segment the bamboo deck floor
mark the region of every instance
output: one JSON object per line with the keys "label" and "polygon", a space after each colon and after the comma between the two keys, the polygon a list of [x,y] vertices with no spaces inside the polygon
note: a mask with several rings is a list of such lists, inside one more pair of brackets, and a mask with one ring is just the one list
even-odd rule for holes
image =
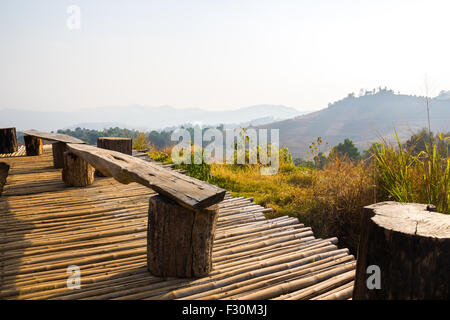
{"label": "bamboo deck floor", "polygon": [[18,148],[18,150],[16,152],[7,154],[0,154],[0,158],[5,158],[21,156],[25,156],[26,154],[26,150],[24,145],[20,145]]}
{"label": "bamboo deck floor", "polygon": [[[311,229],[298,222],[296,218],[284,217],[268,220],[263,215],[269,210],[254,203],[249,199],[233,197],[229,193],[220,205],[220,211],[213,252],[214,270],[209,276],[198,279],[157,278],[151,275],[146,269],[146,234],[149,197],[156,194],[149,189],[135,183],[123,185],[110,178],[97,178],[93,185],[85,188],[66,188],[61,180],[61,169],[52,168],[51,148],[46,147],[42,156],[1,158],[1,161],[9,163],[11,168],[0,203],[0,299],[351,299],[355,270],[355,259],[347,250],[337,248],[337,238],[325,239],[315,238]],[[75,264],[81,269],[81,289],[67,289],[67,267]]]}

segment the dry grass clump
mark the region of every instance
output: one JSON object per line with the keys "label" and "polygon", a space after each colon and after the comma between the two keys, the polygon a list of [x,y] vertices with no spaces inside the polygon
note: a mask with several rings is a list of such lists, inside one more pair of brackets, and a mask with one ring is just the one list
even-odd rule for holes
{"label": "dry grass clump", "polygon": [[341,245],[348,247],[355,253],[359,237],[360,219],[361,208],[375,202],[377,197],[374,181],[373,166],[365,164],[361,161],[356,163],[348,160],[344,157],[336,157],[328,162],[323,170],[314,170],[312,174],[313,181],[307,197],[302,199],[298,205],[298,212],[297,217],[303,222],[311,226],[317,235],[322,237],[335,236],[339,238]]}
{"label": "dry grass clump", "polygon": [[[313,228],[316,236],[323,237],[338,236],[341,246],[348,247],[355,255],[359,236],[361,210],[364,206],[387,200],[433,204],[437,206],[439,212],[449,213],[450,191],[450,161],[448,157],[448,138],[443,138],[440,142],[432,145],[418,154],[404,148],[399,141],[397,147],[386,143],[374,145],[370,153],[370,157],[365,160],[353,160],[340,156],[329,157],[323,169],[295,166],[288,150],[283,148],[280,153],[280,168],[276,175],[262,175],[260,171],[261,165],[236,165],[220,164],[182,165],[188,174],[217,185],[231,192],[234,196],[253,197],[256,203],[275,209],[267,214],[267,218],[288,215],[298,217],[300,221]],[[161,161],[167,161],[171,150],[163,150],[152,155]]]}
{"label": "dry grass clump", "polygon": [[[311,170],[304,170],[300,168],[293,167],[286,171],[280,170],[279,174],[271,175],[261,175],[259,166],[247,166],[223,165],[213,164],[211,167],[211,182],[231,192],[234,196],[253,197],[256,203],[275,209],[266,217],[271,218],[282,215],[292,215],[305,190],[305,185],[312,182],[311,174]],[[294,183],[297,181],[303,181],[301,184]]]}

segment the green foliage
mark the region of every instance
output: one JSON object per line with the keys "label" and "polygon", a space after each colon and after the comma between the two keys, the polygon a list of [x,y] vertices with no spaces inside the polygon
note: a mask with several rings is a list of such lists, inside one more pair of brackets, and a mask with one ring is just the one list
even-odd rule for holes
{"label": "green foliage", "polygon": [[172,163],[170,154],[167,153],[163,151],[151,151],[147,153],[149,154],[149,156],[154,160],[158,162],[161,162],[165,164]]}
{"label": "green foliage", "polygon": [[161,131],[163,132],[152,131],[149,133],[144,133],[137,130],[122,129],[117,127],[113,128],[105,129],[102,131],[78,128],[74,130],[67,129],[65,130],[58,130],[57,133],[66,134],[78,138],[91,145],[96,145],[98,137],[125,137],[133,139],[133,148],[142,150],[150,147],[148,146],[153,146],[158,149],[159,149],[174,145],[170,138],[171,136],[171,131]]}
{"label": "green foliage", "polygon": [[96,145],[98,137],[125,137],[134,139],[139,135],[139,131],[126,129],[122,129],[117,127],[115,128],[104,129],[103,131],[92,130],[88,129],[83,129],[78,127],[74,130],[67,129],[65,130],[59,130],[56,132],[72,136],[80,139],[87,143],[92,145]]}
{"label": "green foliage", "polygon": [[428,146],[435,141],[435,139],[432,132],[431,132],[426,128],[422,128],[421,130],[415,133],[407,140],[405,144],[405,148],[415,155],[419,154],[420,152],[424,152],[427,150],[427,146]]}
{"label": "green foliage", "polygon": [[133,144],[132,148],[136,150],[148,150],[150,146],[150,144],[149,140],[142,131],[137,137],[137,138],[133,140]]}
{"label": "green foliage", "polygon": [[397,147],[390,145],[385,142],[377,147],[376,153],[373,154],[377,166],[378,172],[379,184],[395,201],[404,202],[412,202],[432,204],[437,207],[438,212],[445,213],[450,213],[449,209],[450,195],[449,191],[450,181],[450,160],[448,157],[449,144],[447,143],[448,137],[444,137],[442,134],[438,135],[439,141],[425,143],[425,151],[421,151],[416,154],[417,150],[413,147],[407,149],[401,144],[396,131]]}
{"label": "green foliage", "polygon": [[314,156],[314,161],[315,167],[319,169],[323,169],[327,164],[328,162],[328,158],[323,154],[325,153],[321,152]]}
{"label": "green foliage", "polygon": [[378,167],[381,180],[381,185],[394,200],[401,202],[415,202],[415,194],[413,193],[411,181],[411,167],[418,161],[419,157],[404,149],[398,137],[397,132],[395,132],[397,140],[397,148],[386,143],[381,144],[376,146],[376,152],[374,155]]}
{"label": "green foliage", "polygon": [[427,203],[436,205],[438,212],[450,213],[449,207],[450,199],[450,159],[448,158],[449,152],[449,146],[446,142],[450,137],[445,137],[445,139],[441,133],[437,136],[443,143],[434,143],[430,146],[426,144],[426,152],[424,157],[420,161],[420,165],[423,176],[422,190],[423,200]]}
{"label": "green foliage", "polygon": [[362,155],[361,154],[361,159],[366,160],[371,159],[373,154],[374,154],[378,151],[377,150],[381,148],[381,144],[377,142],[375,142],[368,148],[370,149],[364,150],[364,151]]}
{"label": "green foliage", "polygon": [[311,161],[305,160],[301,158],[295,158],[293,161],[294,165],[298,167],[310,168],[310,169],[315,167],[315,165],[314,161]]}
{"label": "green foliage", "polygon": [[[310,152],[313,157],[314,163],[316,168],[323,169],[328,162],[327,158],[322,150],[323,140],[321,137],[318,137],[314,143],[313,141],[309,147],[310,151]],[[327,147],[328,143],[328,142],[324,143]]]}
{"label": "green foliage", "polygon": [[[205,162],[203,160],[204,149],[199,147],[195,148],[193,146],[194,151],[191,154],[191,164],[180,164],[175,167],[178,169],[182,169],[186,171],[186,174],[197,179],[209,182],[211,181],[211,166]],[[196,157],[202,160],[200,164],[196,164],[194,160]]]}
{"label": "green foliage", "polygon": [[285,148],[280,148],[279,153],[279,170],[284,171],[290,171],[294,169],[295,167],[295,165],[293,161],[292,155],[288,148],[287,147]]}
{"label": "green foliage", "polygon": [[345,138],[344,143],[339,143],[338,145],[333,147],[330,153],[330,156],[333,157],[339,156],[340,157],[346,157],[349,159],[354,161],[360,158],[360,154],[357,147],[354,144],[350,139],[346,139]]}

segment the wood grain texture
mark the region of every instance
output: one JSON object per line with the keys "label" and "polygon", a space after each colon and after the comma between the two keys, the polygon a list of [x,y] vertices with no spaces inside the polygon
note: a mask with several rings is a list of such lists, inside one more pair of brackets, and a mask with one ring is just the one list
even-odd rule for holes
{"label": "wood grain texture", "polygon": [[27,156],[38,156],[42,154],[43,150],[43,144],[42,139],[33,136],[25,135],[24,138],[26,153]]}
{"label": "wood grain texture", "polygon": [[207,207],[217,203],[223,200],[226,191],[222,189],[204,182],[137,158],[114,151],[102,149],[93,146],[78,144],[67,144],[68,150],[87,161],[106,176],[112,176],[118,181],[125,184],[132,182],[136,182],[151,188],[157,192],[175,201],[185,207],[192,209],[198,209]]}
{"label": "wood grain texture", "polygon": [[55,168],[63,168],[64,166],[64,154],[67,150],[66,145],[66,143],[62,142],[53,142],[52,145],[53,159],[53,163]]}
{"label": "wood grain texture", "polygon": [[62,172],[62,179],[66,186],[70,186],[79,187],[91,185],[94,181],[94,174],[95,170],[90,164],[80,157],[77,156],[68,151],[64,152],[64,164]]}
{"label": "wood grain texture", "polygon": [[[450,216],[439,213],[429,211],[427,205],[390,202],[382,202],[364,208],[361,229],[361,235],[358,253],[358,261],[354,295],[353,299],[450,299]],[[368,290],[366,282],[369,275],[365,272],[370,264],[379,266],[381,273],[381,290]]]}
{"label": "wood grain texture", "polygon": [[36,130],[26,130],[22,132],[27,135],[32,136],[46,140],[51,141],[55,141],[67,143],[80,144],[84,144],[85,142],[81,140],[74,137],[68,135],[62,134],[43,132]]}
{"label": "wood grain texture", "polygon": [[16,128],[12,127],[14,128],[0,128],[0,154],[8,154],[12,153],[17,152],[18,148],[17,138],[16,133]]}
{"label": "wood grain texture", "polygon": [[[99,137],[97,140],[97,147],[100,148],[120,152],[128,155],[132,155],[132,140],[131,138],[109,137]],[[100,171],[96,170],[96,175],[101,177],[104,176]]]}
{"label": "wood grain texture", "polygon": [[106,149],[120,152],[128,155],[132,155],[132,139],[130,138],[112,137],[99,137],[97,140],[97,147],[104,149]]}
{"label": "wood grain texture", "polygon": [[217,216],[218,211],[217,206],[213,206],[206,209],[198,210],[191,210],[180,206],[175,202],[161,196],[150,197],[148,224],[147,249],[147,264],[150,272],[154,275],[160,277],[171,277],[188,278],[206,276],[212,269],[212,250],[216,226]]}
{"label": "wood grain texture", "polygon": [[9,164],[8,164],[4,162],[0,162],[0,197],[2,194],[3,188],[7,178],[10,167]]}

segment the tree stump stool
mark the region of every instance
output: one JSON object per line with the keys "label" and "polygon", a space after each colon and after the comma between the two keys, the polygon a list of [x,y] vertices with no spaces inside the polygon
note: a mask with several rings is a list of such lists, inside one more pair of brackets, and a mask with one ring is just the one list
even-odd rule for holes
{"label": "tree stump stool", "polygon": [[[450,216],[435,212],[435,209],[427,205],[390,202],[382,202],[364,208],[361,225],[361,233],[358,254],[355,284],[353,298],[368,300],[393,299],[450,299]],[[377,271],[373,266],[379,269],[379,288],[369,288],[369,283]]]}
{"label": "tree stump stool", "polygon": [[12,127],[14,128],[0,128],[0,154],[6,154],[13,153],[18,151],[18,146],[16,132],[16,128]]}
{"label": "tree stump stool", "polygon": [[52,142],[53,159],[54,167],[57,168],[63,168],[64,166],[64,152],[67,152],[66,143],[62,142],[54,142],[53,144]]}
{"label": "tree stump stool", "polygon": [[0,162],[0,197],[2,194],[3,188],[6,182],[6,181],[10,167],[9,164],[2,162]]}
{"label": "tree stump stool", "polygon": [[24,139],[26,150],[26,155],[29,156],[38,156],[42,154],[43,150],[43,146],[42,139],[32,136],[28,135],[24,135]]}
{"label": "tree stump stool", "polygon": [[[97,139],[97,147],[99,148],[111,150],[123,153],[128,155],[132,155],[132,139],[130,138],[114,137],[101,137]],[[98,170],[96,170],[96,175],[100,177],[105,176],[107,176]]]}
{"label": "tree stump stool", "polygon": [[91,185],[94,181],[94,175],[95,169],[87,162],[79,157],[68,151],[64,152],[64,164],[62,172],[62,179],[67,186],[81,187]]}
{"label": "tree stump stool", "polygon": [[217,206],[215,205],[199,210],[195,210],[188,209],[165,197],[158,195],[150,198],[148,222],[147,251],[148,270],[154,275],[160,277],[173,277],[188,278],[205,276],[211,272],[212,268],[212,251],[218,213]]}

